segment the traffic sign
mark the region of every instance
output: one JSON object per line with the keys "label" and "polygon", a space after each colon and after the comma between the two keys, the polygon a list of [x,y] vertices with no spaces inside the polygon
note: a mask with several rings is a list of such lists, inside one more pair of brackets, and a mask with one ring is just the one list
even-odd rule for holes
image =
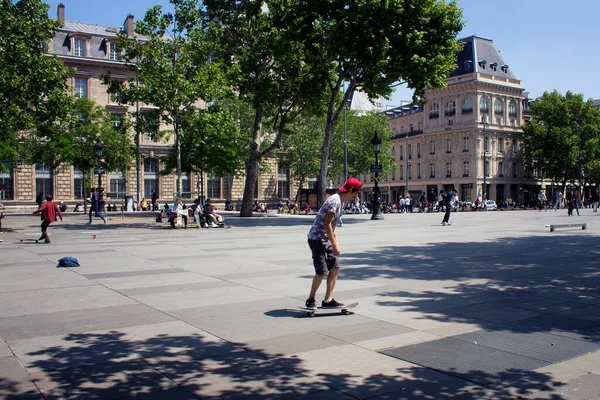
{"label": "traffic sign", "polygon": [[105,171],[104,168],[103,168],[98,167],[94,168],[94,174],[104,174]]}
{"label": "traffic sign", "polygon": [[382,172],[382,166],[380,165],[372,165],[371,168],[371,172],[375,172],[379,173]]}

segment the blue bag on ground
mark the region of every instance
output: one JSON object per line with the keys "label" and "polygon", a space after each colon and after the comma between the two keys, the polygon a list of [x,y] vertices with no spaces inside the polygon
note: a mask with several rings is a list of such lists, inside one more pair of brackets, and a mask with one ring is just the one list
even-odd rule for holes
{"label": "blue bag on ground", "polygon": [[73,257],[64,257],[60,259],[59,260],[59,264],[58,262],[57,268],[62,267],[76,267],[80,266],[80,265],[77,259]]}

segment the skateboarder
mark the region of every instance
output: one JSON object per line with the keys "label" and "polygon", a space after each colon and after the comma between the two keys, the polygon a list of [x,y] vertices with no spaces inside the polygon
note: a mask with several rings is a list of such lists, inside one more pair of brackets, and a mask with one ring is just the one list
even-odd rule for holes
{"label": "skateboarder", "polygon": [[453,206],[453,202],[457,195],[457,190],[453,188],[446,196],[444,200],[444,205],[446,208],[445,214],[442,222],[442,226],[452,225],[449,221],[451,211]]}
{"label": "skateboarder", "polygon": [[50,243],[49,237],[47,233],[47,229],[49,225],[53,222],[57,220],[57,215],[59,216],[61,221],[63,221],[62,213],[60,211],[56,203],[53,203],[53,196],[49,194],[46,198],[46,203],[43,203],[41,207],[31,214],[34,215],[40,213],[42,214],[41,232],[42,232],[41,236],[39,240],[44,239],[44,243]]}
{"label": "skateboarder", "polygon": [[339,271],[338,258],[340,251],[335,229],[341,216],[343,202],[351,200],[357,197],[363,184],[356,178],[349,178],[345,183],[343,187],[338,190],[339,193],[331,196],[325,201],[317,214],[314,222],[308,234],[308,243],[312,253],[313,263],[315,270],[315,275],[313,278],[309,297],[306,301],[306,307],[309,309],[317,309],[315,299],[316,293],[322,281],[325,274],[327,273],[327,287],[325,297],[322,303],[322,307],[340,307],[345,305],[338,302],[333,299],[333,293]]}

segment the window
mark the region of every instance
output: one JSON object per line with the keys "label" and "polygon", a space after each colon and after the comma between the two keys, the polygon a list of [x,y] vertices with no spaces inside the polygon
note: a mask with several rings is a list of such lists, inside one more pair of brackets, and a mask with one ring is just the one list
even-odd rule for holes
{"label": "window", "polygon": [[487,98],[484,96],[482,96],[480,100],[480,112],[483,114],[488,114],[489,110]]}
{"label": "window", "polygon": [[120,58],[120,52],[117,51],[117,44],[115,43],[109,43],[107,47],[108,47],[109,59],[112,60],[119,60]]}
{"label": "window", "polygon": [[111,127],[116,131],[120,131],[122,126],[122,121],[123,115],[121,114],[111,114]]}
{"label": "window", "polygon": [[512,118],[516,118],[517,116],[517,108],[516,103],[515,101],[511,101],[509,104],[509,117]]}
{"label": "window", "polygon": [[421,144],[419,143],[417,143],[417,158],[420,158],[421,156]]}
{"label": "window", "polygon": [[14,191],[13,187],[14,185],[13,170],[9,163],[3,162],[5,169],[6,170],[0,171],[0,204],[2,200],[14,200]]}
{"label": "window", "polygon": [[411,160],[412,158],[412,144],[409,144],[408,147],[408,159]]}
{"label": "window", "polygon": [[52,172],[50,168],[47,164],[43,163],[43,164],[35,164],[36,180],[36,194],[43,193],[44,197],[48,195],[53,195],[53,179]]}
{"label": "window", "polygon": [[490,176],[489,171],[489,161],[486,160],[485,162],[484,169],[485,176],[488,177]]}
{"label": "window", "polygon": [[484,140],[484,150],[485,152],[489,152],[489,137],[486,136]]}
{"label": "window", "polygon": [[83,174],[81,170],[80,170],[78,166],[74,166],[73,180],[74,190],[74,198],[77,199],[83,199],[87,194],[87,193],[84,186]]}
{"label": "window", "polygon": [[402,165],[400,165],[399,168],[399,179],[402,180],[404,179],[404,169]]}
{"label": "window", "polygon": [[503,177],[503,164],[502,162],[498,162],[498,175],[499,177]]}
{"label": "window", "polygon": [[208,176],[207,179],[207,196],[210,198],[221,198],[221,180],[219,177],[213,176]]}
{"label": "window", "polygon": [[451,162],[447,162],[446,165],[446,177],[448,178],[452,177],[452,164]]}
{"label": "window", "polygon": [[430,169],[430,179],[434,179],[435,177],[435,165],[436,164],[432,163],[429,165]]}
{"label": "window", "polygon": [[445,115],[446,117],[450,117],[455,115],[455,111],[456,105],[454,101],[452,100],[447,103],[445,111]]}
{"label": "window", "polygon": [[504,141],[501,137],[499,140],[498,138],[498,151],[499,153],[503,153],[504,151]]}
{"label": "window", "polygon": [[149,157],[144,159],[144,198],[150,198],[153,190],[157,195],[159,195],[159,179],[158,175],[159,169],[159,164],[158,159]]}
{"label": "window", "polygon": [[400,160],[403,160],[404,158],[404,151],[403,146],[400,146]]}
{"label": "window", "polygon": [[512,153],[516,153],[517,149],[517,145],[516,140],[513,140],[511,148]]}
{"label": "window", "polygon": [[516,121],[515,119],[511,119],[511,126],[514,127],[516,126]]}
{"label": "window", "polygon": [[494,103],[494,112],[496,116],[502,116],[503,114],[503,110],[502,103],[500,99],[496,99]]}
{"label": "window", "polygon": [[412,164],[409,162],[407,169],[408,171],[408,178],[411,179],[412,179]]}
{"label": "window", "polygon": [[463,177],[469,177],[470,173],[470,162],[468,161],[464,161],[463,164]]}
{"label": "window", "polygon": [[451,138],[447,138],[445,142],[446,144],[446,153],[451,153],[452,151],[452,140]]}
{"label": "window", "polygon": [[85,57],[86,55],[86,40],[82,39],[74,39],[73,44],[73,55],[80,57]]}
{"label": "window", "polygon": [[453,119],[449,119],[448,122],[448,126],[452,126],[454,121]]}
{"label": "window", "polygon": [[433,140],[432,139],[429,143],[429,148],[430,154],[435,154],[435,141]]}
{"label": "window", "polygon": [[468,152],[470,148],[470,139],[467,135],[466,137],[463,137],[463,152]]}
{"label": "window", "polygon": [[472,100],[470,97],[463,99],[462,110],[462,114],[472,114],[473,110]]}
{"label": "window", "polygon": [[517,178],[517,167],[516,162],[512,162],[511,167],[513,178]]}
{"label": "window", "polygon": [[118,170],[111,171],[109,175],[109,192],[107,193],[107,197],[113,199],[120,199],[124,197],[124,182],[123,175],[121,171],[117,169]]}
{"label": "window", "polygon": [[290,198],[289,170],[288,167],[280,164],[278,167],[278,173],[277,180],[278,178],[277,196],[280,198]]}
{"label": "window", "polygon": [[435,119],[439,118],[439,104],[435,103],[434,103],[430,105],[429,110],[429,119]]}
{"label": "window", "polygon": [[74,80],[74,93],[76,98],[87,98],[88,96],[88,80],[87,78],[83,78],[75,77]]}
{"label": "window", "polygon": [[417,179],[421,179],[421,164],[419,163],[417,163]]}

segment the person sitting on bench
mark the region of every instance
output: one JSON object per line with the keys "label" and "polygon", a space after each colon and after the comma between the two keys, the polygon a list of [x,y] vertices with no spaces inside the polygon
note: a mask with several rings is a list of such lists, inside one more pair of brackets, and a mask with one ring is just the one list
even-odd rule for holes
{"label": "person sitting on bench", "polygon": [[217,225],[220,221],[220,216],[215,213],[215,209],[213,205],[211,204],[211,200],[209,199],[208,198],[202,210],[202,215],[206,217],[207,218],[207,222],[210,222],[210,226],[214,228],[218,227],[218,225]]}
{"label": "person sitting on bench", "polygon": [[187,216],[183,211],[183,207],[181,204],[181,198],[177,197],[175,201],[171,206],[171,210],[169,220],[171,227],[171,229],[175,229],[175,224],[176,220],[178,217],[180,214],[183,220],[185,229],[187,229]]}

